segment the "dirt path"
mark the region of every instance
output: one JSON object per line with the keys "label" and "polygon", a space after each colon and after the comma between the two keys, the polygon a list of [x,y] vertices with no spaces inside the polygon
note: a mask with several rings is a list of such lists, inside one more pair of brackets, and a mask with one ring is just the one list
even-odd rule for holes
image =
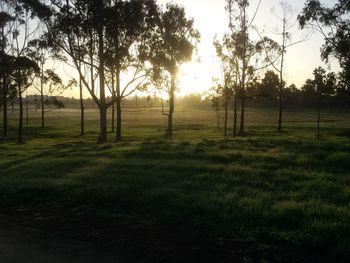
{"label": "dirt path", "polygon": [[122,263],[130,262],[118,255],[117,250],[113,253],[104,251],[104,248],[97,248],[85,243],[81,243],[71,240],[58,240],[30,229],[24,229],[4,228],[3,225],[0,229],[0,262],[3,263],[73,263],[81,262],[88,263],[92,262],[107,263],[113,262]]}

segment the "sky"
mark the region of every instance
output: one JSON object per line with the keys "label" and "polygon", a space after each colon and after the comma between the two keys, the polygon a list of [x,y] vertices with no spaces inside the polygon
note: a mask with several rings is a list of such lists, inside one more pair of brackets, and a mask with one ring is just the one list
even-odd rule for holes
{"label": "sky", "polygon": [[[172,2],[177,3],[185,7],[187,18],[194,18],[194,26],[201,34],[201,41],[198,46],[198,51],[192,62],[187,63],[181,67],[178,77],[179,83],[178,95],[185,95],[191,93],[202,93],[213,86],[213,78],[220,78],[221,74],[220,60],[216,56],[215,49],[212,42],[215,38],[219,39],[228,30],[228,21],[227,14],[225,10],[226,0],[172,0]],[[307,78],[311,78],[313,69],[319,66],[323,66],[333,71],[338,71],[336,60],[330,65],[325,65],[320,58],[320,48],[323,42],[323,37],[319,34],[310,32],[308,40],[299,44],[290,47],[287,51],[285,67],[286,71],[284,78],[289,86],[292,82],[300,88]],[[273,14],[271,10],[275,5],[277,14],[280,0],[262,0],[260,7],[253,24],[258,27],[260,32],[265,32],[265,34],[279,42],[279,37],[273,35],[269,32],[279,26],[280,22]],[[287,1],[292,7],[296,18],[304,5],[305,0],[295,0],[291,1]],[[297,24],[292,32],[292,40],[297,41],[304,38],[308,31],[300,31]],[[250,0],[249,16],[252,17],[260,0]],[[63,95],[78,97],[77,91],[68,91]],[[334,0],[322,0],[324,4],[331,6],[337,1]],[[157,0],[159,4],[164,5],[170,0]],[[64,72],[68,73],[73,70],[65,67]],[[257,38],[256,34],[252,32],[252,38]]]}

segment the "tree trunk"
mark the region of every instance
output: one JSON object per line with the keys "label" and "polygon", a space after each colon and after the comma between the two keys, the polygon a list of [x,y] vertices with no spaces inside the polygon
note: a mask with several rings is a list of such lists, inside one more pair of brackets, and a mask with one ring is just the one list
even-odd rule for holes
{"label": "tree trunk", "polygon": [[247,64],[248,64],[246,56],[247,52],[247,46],[246,48],[247,43],[246,36],[247,31],[246,18],[246,10],[244,7],[243,16],[243,32],[242,36],[244,40],[243,41],[243,62],[242,71],[241,90],[241,109],[240,128],[240,135],[244,135],[245,129],[245,99],[246,101],[245,92],[246,78]]}
{"label": "tree trunk", "polygon": [[117,119],[116,136],[116,142],[118,142],[122,140],[122,107],[121,102],[122,104],[122,98],[120,86],[120,71],[118,67],[116,77],[116,97],[117,95],[116,102]]}
{"label": "tree trunk", "polygon": [[41,128],[44,128],[45,126],[45,113],[44,98],[43,81],[43,64],[41,68],[41,73],[40,88],[41,104]]}
{"label": "tree trunk", "polygon": [[29,122],[29,105],[28,96],[26,96],[26,123],[28,126]]}
{"label": "tree trunk", "polygon": [[99,50],[98,55],[100,60],[99,67],[98,72],[99,70],[100,94],[100,101],[99,105],[100,115],[100,131],[98,139],[98,143],[102,144],[106,142],[107,138],[107,108],[105,94],[105,86],[104,65],[104,50],[103,27],[101,24],[98,29]]}
{"label": "tree trunk", "polygon": [[115,131],[115,102],[113,102],[111,106],[111,132],[114,133]]}
{"label": "tree trunk", "polygon": [[175,78],[172,74],[171,81],[171,85],[169,93],[169,107],[168,120],[167,135],[171,138],[173,134],[173,117],[175,106]]}
{"label": "tree trunk", "polygon": [[244,135],[245,129],[245,101],[246,97],[245,99],[245,94],[244,90],[242,90],[241,101],[241,110],[240,127],[240,135]]}
{"label": "tree trunk", "polygon": [[318,101],[318,106],[317,121],[317,139],[320,139],[320,122],[321,108],[320,95]]}
{"label": "tree trunk", "polygon": [[228,97],[227,90],[225,90],[225,105],[224,120],[224,135],[226,138],[227,134],[227,130],[228,116]]}
{"label": "tree trunk", "polygon": [[83,97],[83,93],[82,80],[80,76],[79,81],[80,98],[80,109],[81,113],[80,124],[80,136],[84,136],[85,132],[84,121],[84,108]]}
{"label": "tree trunk", "polygon": [[278,132],[282,132],[282,120],[283,110],[282,95],[282,87],[280,87],[279,90],[279,112],[278,127]]}
{"label": "tree trunk", "polygon": [[8,133],[8,111],[7,91],[7,87],[5,76],[3,78],[3,92],[4,90],[3,99],[3,136],[6,137],[7,137]]}
{"label": "tree trunk", "polygon": [[18,135],[18,142],[21,143],[23,142],[22,134],[23,126],[23,107],[21,83],[21,75],[19,71],[18,76],[18,84],[19,102],[19,118]]}
{"label": "tree trunk", "polygon": [[280,76],[280,82],[278,95],[279,97],[279,111],[278,128],[278,132],[282,132],[282,128],[283,102],[283,79],[284,61],[284,57],[286,50],[286,39],[287,35],[286,30],[286,21],[287,20],[283,19],[282,44],[281,58],[280,71],[279,70]]}
{"label": "tree trunk", "polygon": [[237,102],[238,98],[237,100],[237,95],[235,95],[234,98],[234,111],[233,116],[234,114],[233,119],[233,137],[235,138],[237,135],[237,111],[238,107]]}
{"label": "tree trunk", "polygon": [[[111,132],[114,133],[115,131],[115,102],[113,102],[111,106],[112,106],[111,110],[112,110],[111,116],[112,114],[111,121]],[[115,97],[115,86],[114,75],[114,71],[113,69],[111,74],[112,82],[112,98],[114,101]]]}

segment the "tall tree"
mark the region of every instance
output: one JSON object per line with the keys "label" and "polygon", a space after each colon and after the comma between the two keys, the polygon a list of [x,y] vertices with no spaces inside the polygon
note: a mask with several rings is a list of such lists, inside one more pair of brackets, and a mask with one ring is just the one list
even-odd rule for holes
{"label": "tall tree", "polygon": [[226,8],[229,18],[229,25],[230,35],[232,39],[232,45],[234,49],[234,53],[236,58],[236,71],[238,74],[238,81],[240,101],[241,110],[240,123],[240,128],[239,133],[243,136],[245,129],[245,122],[246,92],[246,88],[250,81],[253,81],[255,75],[261,70],[271,65],[271,62],[266,58],[271,52],[277,48],[276,42],[264,36],[260,41],[252,41],[250,38],[249,33],[260,6],[261,0],[259,1],[254,13],[253,18],[249,20],[248,15],[249,0],[226,0]]}
{"label": "tall tree", "polygon": [[14,59],[12,77],[13,85],[15,85],[19,103],[19,115],[18,138],[19,142],[22,142],[23,112],[23,108],[22,93],[27,89],[30,82],[32,82],[32,78],[37,72],[37,64],[33,61],[26,57],[28,49],[28,43],[37,31],[39,23],[38,18],[46,16],[49,12],[48,8],[40,3],[40,1],[32,0],[34,1],[21,1],[5,0],[1,6],[4,6],[14,14],[14,19],[12,19],[11,26],[9,31],[7,52],[11,53]]}
{"label": "tall tree", "polygon": [[49,69],[45,69],[46,64],[49,59],[52,58],[48,44],[44,39],[34,39],[29,42],[28,47],[27,55],[33,60],[37,63],[40,69],[39,80],[39,84],[33,83],[33,86],[38,90],[40,94],[41,112],[41,127],[44,128],[45,126],[45,115],[46,111],[45,108],[45,104],[50,105],[57,106],[61,105],[54,99],[54,95],[60,95],[66,88],[63,84],[62,80],[53,70]]}
{"label": "tall tree", "polygon": [[237,50],[234,41],[230,34],[225,34],[221,42],[217,40],[214,41],[214,45],[216,50],[217,55],[221,61],[222,73],[223,91],[225,99],[224,130],[224,135],[227,136],[227,131],[228,107],[233,99],[233,137],[236,137],[237,131],[237,117],[239,89],[239,81],[240,73],[238,57]]}
{"label": "tall tree", "polygon": [[13,100],[16,96],[16,91],[12,85],[10,85],[12,74],[15,57],[12,55],[11,40],[13,31],[12,30],[14,23],[16,18],[9,13],[13,13],[13,9],[5,3],[1,3],[0,8],[0,26],[1,30],[0,35],[0,82],[1,80],[0,93],[1,97],[0,100],[0,104],[3,108],[3,136],[6,137],[8,133],[8,102]]}
{"label": "tall tree", "polygon": [[173,116],[175,108],[175,95],[178,70],[182,64],[191,60],[197,43],[200,39],[200,35],[198,31],[193,28],[194,20],[186,17],[185,8],[173,3],[168,3],[164,11],[159,8],[155,31],[152,37],[152,44],[148,46],[148,50],[144,52],[148,54],[151,62],[154,66],[153,74],[153,78],[156,82],[165,84],[169,83],[163,90],[167,91],[169,98],[169,110],[167,114],[168,119],[167,132],[168,137],[172,137],[173,133]]}
{"label": "tall tree", "polygon": [[339,62],[339,64],[343,71],[341,75],[343,84],[345,83],[347,91],[350,92],[350,21],[349,17],[350,7],[350,1],[346,0],[338,0],[332,8],[323,4],[318,0],[307,0],[301,13],[298,17],[299,23],[302,28],[310,27],[323,35],[324,39],[324,43],[321,50],[321,58],[328,63],[329,57],[335,57]]}
{"label": "tall tree", "polygon": [[[143,88],[149,72],[145,59],[142,55],[142,51],[149,41],[150,33],[155,24],[155,19],[157,8],[156,4],[154,0],[133,0],[129,1],[116,1],[108,10],[107,16],[111,18],[106,27],[107,54],[106,65],[108,69],[107,77],[112,99],[116,101],[117,124],[116,127],[116,141],[122,140],[122,100],[131,95],[136,91]],[[114,127],[114,101],[112,104],[112,127]]]}
{"label": "tall tree", "polygon": [[[89,92],[99,110],[100,121],[98,143],[104,143],[107,138],[107,109],[109,105],[106,100],[105,79],[105,72],[106,48],[104,39],[106,26],[109,18],[105,16],[108,3],[102,0],[86,1],[82,0],[68,1],[58,1],[52,0],[51,3],[54,7],[54,13],[48,25],[48,33],[49,41],[63,52],[69,59],[77,70],[80,78],[82,82]],[[95,87],[97,78],[99,86],[99,93],[97,96]],[[87,51],[83,53],[88,55],[82,57],[82,49]],[[85,74],[85,68],[88,68],[89,75]]]}
{"label": "tall tree", "polygon": [[300,43],[307,40],[307,36],[302,37],[301,39],[296,41],[292,41],[292,32],[297,22],[297,19],[294,14],[292,7],[289,3],[285,1],[281,1],[279,4],[279,8],[277,11],[275,7],[272,10],[272,12],[276,18],[280,21],[280,27],[274,30],[269,30],[274,34],[280,38],[279,48],[278,50],[277,57],[275,58],[268,57],[274,69],[278,72],[279,76],[278,98],[279,104],[278,127],[278,131],[282,132],[283,112],[284,93],[285,83],[284,77],[285,71],[285,64],[287,51],[290,47]]}

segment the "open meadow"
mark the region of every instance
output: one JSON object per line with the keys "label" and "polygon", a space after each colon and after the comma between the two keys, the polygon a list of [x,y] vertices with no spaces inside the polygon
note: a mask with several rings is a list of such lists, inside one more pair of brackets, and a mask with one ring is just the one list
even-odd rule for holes
{"label": "open meadow", "polygon": [[[123,141],[115,144],[113,133],[109,132],[109,141],[102,145],[96,144],[98,126],[97,111],[90,109],[86,111],[86,137],[79,137],[79,110],[65,109],[48,113],[46,118],[47,128],[40,129],[39,113],[31,111],[28,125],[24,129],[25,144],[16,143],[15,118],[10,116],[10,139],[0,140],[0,231],[21,232],[25,237],[32,236],[49,246],[49,240],[55,239],[56,254],[67,254],[89,262],[349,262],[350,252],[350,113],[346,111],[323,111],[320,141],[315,138],[315,110],[286,111],[284,133],[276,132],[276,111],[272,110],[247,108],[247,135],[233,139],[231,135],[224,139],[222,128],[218,130],[216,112],[209,108],[176,108],[173,140],[164,137],[166,121],[159,108],[128,108],[124,109]],[[57,252],[57,244],[71,244],[69,251]],[[52,247],[44,262],[52,261]],[[72,262],[66,259],[58,262]]]}

